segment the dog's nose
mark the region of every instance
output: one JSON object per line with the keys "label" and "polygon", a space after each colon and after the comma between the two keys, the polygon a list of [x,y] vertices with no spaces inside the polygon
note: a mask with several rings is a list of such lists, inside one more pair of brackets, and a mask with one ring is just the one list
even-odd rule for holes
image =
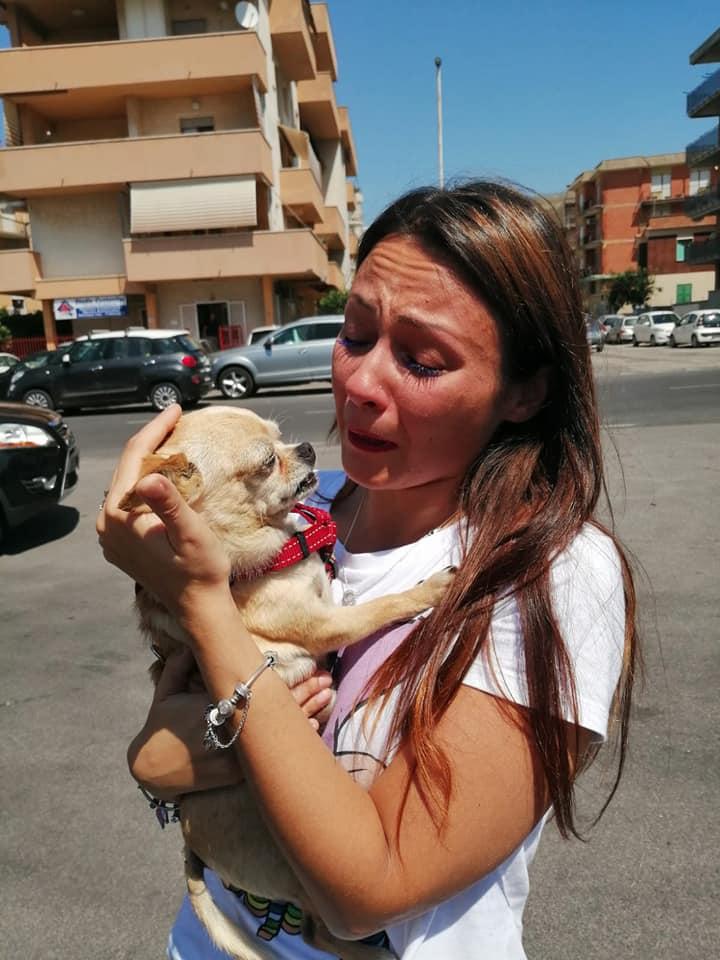
{"label": "dog's nose", "polygon": [[295,451],[298,458],[309,466],[314,467],[316,460],[316,454],[312,445],[308,442],[302,442],[296,446]]}

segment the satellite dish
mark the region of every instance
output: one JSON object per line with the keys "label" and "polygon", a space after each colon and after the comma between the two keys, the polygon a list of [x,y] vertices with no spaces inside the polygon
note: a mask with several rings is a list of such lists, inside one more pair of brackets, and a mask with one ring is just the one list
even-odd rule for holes
{"label": "satellite dish", "polygon": [[259,19],[259,15],[257,7],[253,3],[242,0],[235,5],[235,17],[238,24],[242,29],[253,30],[257,26]]}

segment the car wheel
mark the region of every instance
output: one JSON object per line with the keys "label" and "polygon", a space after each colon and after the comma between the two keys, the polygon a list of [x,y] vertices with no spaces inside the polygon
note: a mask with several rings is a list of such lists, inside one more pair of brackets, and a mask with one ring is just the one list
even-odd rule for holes
{"label": "car wheel", "polygon": [[650,339],[650,346],[654,347],[657,345],[656,341],[655,336],[651,334]]}
{"label": "car wheel", "polygon": [[693,334],[691,338],[691,346],[696,349],[699,345],[698,340],[695,334]]}
{"label": "car wheel", "polygon": [[633,347],[639,347],[639,343],[637,339],[633,336],[633,338],[632,343]]}
{"label": "car wheel", "polygon": [[28,390],[22,397],[22,402],[26,404],[51,410],[56,408],[54,402],[50,394],[39,388]]}
{"label": "car wheel", "polygon": [[676,341],[673,335],[671,334],[669,338],[669,343],[672,348],[676,348],[678,346]]}
{"label": "car wheel", "polygon": [[150,401],[153,407],[157,411],[161,411],[173,404],[181,404],[182,400],[182,395],[177,386],[169,382],[162,382],[152,387],[149,396]]}
{"label": "car wheel", "polygon": [[217,381],[217,385],[221,392],[226,398],[233,399],[239,399],[250,397],[255,391],[255,383],[253,377],[246,369],[239,366],[231,366],[224,369],[218,376]]}

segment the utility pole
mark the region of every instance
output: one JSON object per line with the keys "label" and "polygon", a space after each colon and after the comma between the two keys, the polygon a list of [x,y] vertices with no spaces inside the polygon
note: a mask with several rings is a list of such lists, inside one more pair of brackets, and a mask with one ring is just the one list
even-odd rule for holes
{"label": "utility pole", "polygon": [[438,178],[440,189],[444,188],[444,166],[443,143],[443,127],[442,104],[442,61],[440,57],[435,57],[436,77],[437,120],[438,163]]}

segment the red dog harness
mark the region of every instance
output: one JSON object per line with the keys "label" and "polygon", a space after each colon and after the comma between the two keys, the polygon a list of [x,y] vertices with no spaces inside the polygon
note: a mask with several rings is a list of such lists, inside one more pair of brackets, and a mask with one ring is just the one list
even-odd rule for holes
{"label": "red dog harness", "polygon": [[297,503],[291,512],[300,516],[310,524],[302,530],[298,531],[287,541],[272,562],[263,572],[272,572],[282,570],[310,556],[312,552],[317,552],[323,560],[330,579],[335,577],[333,550],[337,537],[336,525],[327,511]]}

